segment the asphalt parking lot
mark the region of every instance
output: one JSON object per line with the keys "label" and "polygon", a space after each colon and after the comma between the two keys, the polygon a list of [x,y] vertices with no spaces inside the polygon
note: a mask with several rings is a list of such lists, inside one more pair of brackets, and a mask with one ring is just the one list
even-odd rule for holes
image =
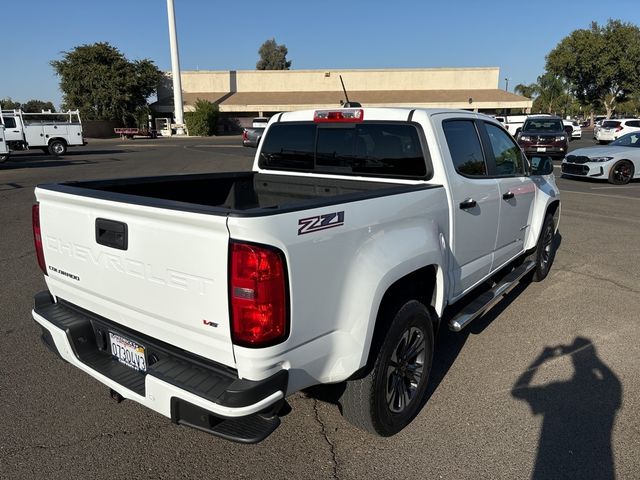
{"label": "asphalt parking lot", "polygon": [[[545,282],[518,286],[503,303],[458,335],[442,328],[437,339],[429,402],[412,424],[394,438],[374,438],[350,426],[323,392],[297,393],[288,399],[292,409],[276,432],[260,445],[242,446],[171,424],[169,420],[129,401],[116,405],[103,385],[56,358],[39,342],[39,331],[30,316],[34,293],[45,288],[34,254],[30,220],[34,185],[59,181],[175,173],[250,170],[254,150],[241,147],[239,137],[220,137],[211,139],[95,140],[60,159],[24,151],[0,167],[0,398],[3,426],[0,442],[0,478],[22,479],[43,478],[283,478],[308,479],[407,478],[464,479],[573,478],[577,479],[640,478],[640,341],[640,181],[625,186],[557,178],[562,195],[559,249],[550,275]],[[594,144],[586,132],[583,140],[572,142],[572,148]]]}

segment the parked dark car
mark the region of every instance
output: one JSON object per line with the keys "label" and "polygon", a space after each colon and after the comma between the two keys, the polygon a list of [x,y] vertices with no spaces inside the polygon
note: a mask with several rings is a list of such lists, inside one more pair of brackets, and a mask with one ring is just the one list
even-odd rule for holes
{"label": "parked dark car", "polygon": [[527,156],[542,153],[553,158],[564,158],[568,148],[569,136],[565,130],[562,119],[558,117],[548,116],[529,116],[525,122],[520,133],[517,135],[517,141]]}
{"label": "parked dark car", "polygon": [[263,133],[265,129],[264,127],[259,127],[257,128],[244,128],[242,135],[243,145],[247,147],[251,147],[256,148],[260,142]]}

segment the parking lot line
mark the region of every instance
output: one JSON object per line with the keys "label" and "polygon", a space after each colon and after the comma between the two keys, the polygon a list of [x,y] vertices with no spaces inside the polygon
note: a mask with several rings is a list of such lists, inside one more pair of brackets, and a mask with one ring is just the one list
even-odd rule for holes
{"label": "parking lot line", "polygon": [[635,186],[606,186],[604,187],[592,187],[591,190],[612,189],[630,189],[639,188]]}
{"label": "parking lot line", "polygon": [[611,195],[594,193],[586,192],[581,192],[561,189],[561,194],[565,194],[570,193],[582,195],[593,196],[622,199],[625,200],[631,200],[640,201],[640,198],[634,197],[630,197],[618,195]]}
{"label": "parking lot line", "polygon": [[126,144],[119,144],[116,146],[123,147],[148,147],[152,148],[159,147],[177,147],[177,145],[173,144],[136,144],[128,143]]}
{"label": "parking lot line", "polygon": [[208,148],[246,148],[242,145],[232,144],[231,145],[223,144],[196,144],[198,145],[193,145],[193,147]]}

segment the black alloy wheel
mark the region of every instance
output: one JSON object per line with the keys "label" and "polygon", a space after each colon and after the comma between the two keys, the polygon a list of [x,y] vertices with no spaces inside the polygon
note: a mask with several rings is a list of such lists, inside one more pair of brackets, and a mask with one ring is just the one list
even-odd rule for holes
{"label": "black alloy wheel", "polygon": [[391,357],[387,363],[386,396],[387,405],[390,411],[396,414],[401,413],[407,408],[415,398],[424,373],[426,346],[425,337],[423,331],[416,327],[409,327],[405,331],[392,352]]}
{"label": "black alloy wheel", "polygon": [[615,185],[624,185],[630,182],[634,175],[634,166],[630,161],[626,160],[622,160],[618,162],[611,168],[609,176],[609,182]]}

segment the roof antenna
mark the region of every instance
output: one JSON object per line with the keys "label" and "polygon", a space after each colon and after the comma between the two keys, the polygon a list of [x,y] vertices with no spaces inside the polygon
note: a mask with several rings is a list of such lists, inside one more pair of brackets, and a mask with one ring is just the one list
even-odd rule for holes
{"label": "roof antenna", "polygon": [[345,103],[341,102],[343,107],[346,108],[351,108],[362,107],[362,105],[358,102],[351,102],[349,101],[346,89],[341,75],[339,75],[340,81],[341,82],[345,97],[346,101]]}

